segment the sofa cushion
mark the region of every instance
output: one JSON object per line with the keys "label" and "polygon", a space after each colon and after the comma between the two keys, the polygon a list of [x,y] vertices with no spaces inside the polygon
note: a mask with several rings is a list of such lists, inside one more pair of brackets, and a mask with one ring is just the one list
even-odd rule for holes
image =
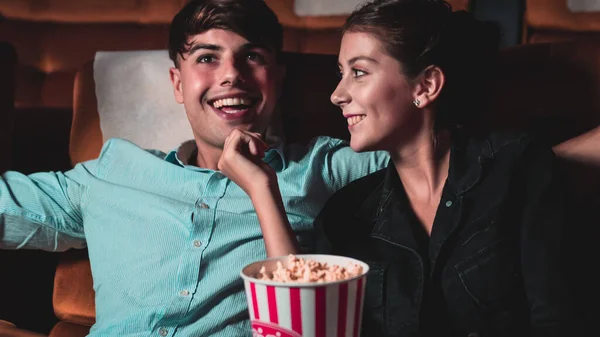
{"label": "sofa cushion", "polygon": [[175,101],[172,86],[169,75],[169,68],[173,66],[166,50],[154,51],[116,52],[100,52],[96,54],[94,65],[94,77],[100,122],[103,137],[103,141],[115,137],[125,138],[144,148],[158,149],[167,152],[187,140],[194,138],[183,106]]}

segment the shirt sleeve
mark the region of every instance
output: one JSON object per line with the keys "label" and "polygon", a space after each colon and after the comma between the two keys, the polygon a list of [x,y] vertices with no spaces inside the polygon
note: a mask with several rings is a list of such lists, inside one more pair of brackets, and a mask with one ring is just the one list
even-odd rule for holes
{"label": "shirt sleeve", "polygon": [[82,248],[86,247],[83,225],[83,219],[81,210],[84,197],[87,190],[86,183],[93,176],[91,172],[95,166],[95,160],[83,164],[79,164],[73,169],[65,173],[57,172],[36,173],[29,175],[9,171],[0,176],[0,249],[40,249],[50,251],[62,251],[72,248]]}
{"label": "shirt sleeve", "polygon": [[336,139],[323,137],[323,141],[327,141],[323,172],[331,190],[330,192],[334,192],[351,182],[357,179],[382,169],[386,167],[389,161],[389,154],[384,151],[374,151],[358,153],[351,149],[347,141]]}

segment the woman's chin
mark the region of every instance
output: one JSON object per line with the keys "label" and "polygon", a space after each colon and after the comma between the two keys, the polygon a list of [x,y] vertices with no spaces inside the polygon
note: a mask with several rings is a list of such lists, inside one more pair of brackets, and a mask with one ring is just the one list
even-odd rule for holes
{"label": "woman's chin", "polygon": [[354,152],[362,152],[373,151],[378,150],[371,146],[366,142],[351,138],[350,142],[350,146]]}

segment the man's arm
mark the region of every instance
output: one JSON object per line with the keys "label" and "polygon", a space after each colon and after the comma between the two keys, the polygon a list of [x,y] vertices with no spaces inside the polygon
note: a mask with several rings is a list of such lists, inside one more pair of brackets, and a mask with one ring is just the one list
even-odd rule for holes
{"label": "man's arm", "polygon": [[264,153],[268,146],[258,134],[245,131],[233,130],[226,140],[223,152],[218,163],[218,169],[247,193],[253,203],[261,228],[264,239],[266,252],[268,257],[281,256],[300,252],[299,244],[288,220],[279,188],[276,174],[272,168],[262,161]]}
{"label": "man's arm", "polygon": [[591,165],[595,167],[600,167],[600,126],[599,126],[583,134],[573,138],[555,146],[553,149],[557,156],[563,159],[574,162]]}
{"label": "man's arm", "polygon": [[319,141],[326,141],[330,144],[330,148],[326,148],[326,152],[324,158],[323,172],[331,193],[335,192],[349,183],[357,179],[380,170],[384,168],[388,165],[390,157],[388,152],[384,151],[371,151],[358,153],[351,149],[348,142],[341,140],[324,137],[320,137]]}
{"label": "man's arm", "polygon": [[75,169],[65,173],[38,173],[27,176],[17,172],[6,172],[0,176],[0,249],[41,249],[51,251],[62,251],[72,248],[85,248],[85,242],[83,228],[83,220],[80,207],[86,188],[81,182],[82,178],[89,174],[87,168],[79,164]]}

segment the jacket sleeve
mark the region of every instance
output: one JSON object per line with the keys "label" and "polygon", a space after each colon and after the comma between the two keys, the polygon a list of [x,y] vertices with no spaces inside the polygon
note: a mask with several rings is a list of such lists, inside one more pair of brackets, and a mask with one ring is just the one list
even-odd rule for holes
{"label": "jacket sleeve", "polygon": [[575,336],[579,325],[574,322],[574,309],[571,302],[570,290],[567,283],[565,264],[567,249],[565,239],[565,215],[566,204],[563,177],[559,174],[557,162],[552,150],[532,141],[527,147],[521,158],[523,183],[525,189],[522,227],[521,228],[521,263],[524,282],[530,309],[532,336]]}

